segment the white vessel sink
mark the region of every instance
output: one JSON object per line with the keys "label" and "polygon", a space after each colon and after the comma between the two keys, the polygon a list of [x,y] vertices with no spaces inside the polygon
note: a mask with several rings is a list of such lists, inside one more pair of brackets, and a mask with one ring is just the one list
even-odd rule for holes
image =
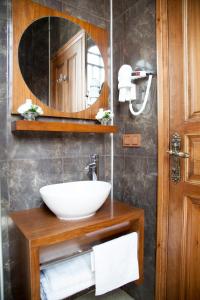
{"label": "white vessel sink", "polygon": [[45,186],[40,189],[40,193],[44,202],[48,207],[59,219],[70,220],[75,220],[89,217],[95,214],[95,213],[103,204],[106,200],[110,192],[111,188],[111,184],[106,182],[100,181],[79,181],[73,182],[49,185]]}

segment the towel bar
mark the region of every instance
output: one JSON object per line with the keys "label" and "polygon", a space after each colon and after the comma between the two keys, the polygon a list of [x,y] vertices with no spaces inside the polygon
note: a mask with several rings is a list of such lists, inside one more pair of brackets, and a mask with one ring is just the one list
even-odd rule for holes
{"label": "towel bar", "polygon": [[86,254],[92,252],[92,249],[85,250],[81,250],[81,248],[79,251],[71,255],[65,256],[63,256],[58,259],[54,259],[46,263],[41,264],[40,266],[40,270],[41,270],[51,267],[51,266],[59,263],[62,262],[69,260],[70,260],[81,255]]}
{"label": "towel bar", "polygon": [[[92,252],[92,249],[81,249],[76,252],[72,254],[68,255],[61,256],[61,257],[50,260],[47,262],[41,263],[40,268],[40,270],[46,269],[46,268],[50,267],[55,264],[66,261],[84,254]],[[87,237],[90,237],[103,233],[118,229],[123,228],[125,229],[127,226],[127,229],[130,225],[130,222],[127,221],[122,223],[110,226],[106,228],[101,229],[91,233],[86,234]]]}

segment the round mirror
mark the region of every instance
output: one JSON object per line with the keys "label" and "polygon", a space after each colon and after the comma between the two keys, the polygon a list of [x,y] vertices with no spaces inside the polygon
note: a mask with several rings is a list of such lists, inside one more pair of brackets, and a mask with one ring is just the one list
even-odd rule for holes
{"label": "round mirror", "polygon": [[40,101],[54,109],[64,112],[79,112],[91,106],[100,96],[105,77],[104,70],[104,62],[98,47],[87,33],[78,25],[66,19],[57,17],[44,17],[34,22],[26,29],[21,38],[18,51],[19,65],[24,80],[31,91]]}

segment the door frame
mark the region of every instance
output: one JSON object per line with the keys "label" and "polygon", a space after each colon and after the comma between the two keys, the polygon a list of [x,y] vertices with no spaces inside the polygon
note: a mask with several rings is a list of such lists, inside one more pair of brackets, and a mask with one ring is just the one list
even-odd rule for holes
{"label": "door frame", "polygon": [[169,192],[169,158],[166,151],[169,147],[169,70],[168,36],[168,0],[156,0],[156,25],[157,47],[157,71],[158,113],[158,179],[157,202],[157,231],[156,254],[156,291],[155,300],[166,300],[167,260],[168,229]]}

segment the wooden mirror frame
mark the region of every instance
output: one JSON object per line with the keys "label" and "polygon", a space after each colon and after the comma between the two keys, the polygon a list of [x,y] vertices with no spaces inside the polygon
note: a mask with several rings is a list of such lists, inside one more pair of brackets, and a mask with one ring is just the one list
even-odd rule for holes
{"label": "wooden mirror frame", "polygon": [[[108,35],[106,30],[70,15],[64,12],[60,12],[33,2],[30,0],[12,0],[13,14],[13,85],[13,93],[12,114],[18,114],[17,110],[20,105],[24,103],[26,98],[32,99],[34,104],[38,105],[43,109],[45,117],[59,117],[64,118],[87,119],[93,120],[99,108],[108,108],[108,97],[109,93],[108,82]],[[88,108],[82,111],[72,113],[59,111],[48,106],[41,102],[29,89],[24,80],[20,70],[18,58],[18,50],[21,37],[28,26],[39,18],[48,17],[48,16],[61,17],[71,21],[79,25],[90,35],[99,48],[104,61],[105,73],[105,79],[101,94],[95,103]]]}

